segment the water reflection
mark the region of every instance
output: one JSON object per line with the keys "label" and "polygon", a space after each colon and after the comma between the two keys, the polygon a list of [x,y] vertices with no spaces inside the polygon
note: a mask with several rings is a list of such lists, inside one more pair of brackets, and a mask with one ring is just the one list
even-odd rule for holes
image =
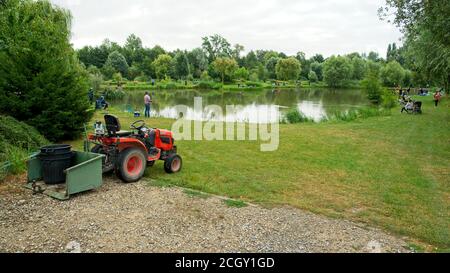
{"label": "water reflection", "polygon": [[[175,105],[186,105],[185,118],[192,120],[200,120],[256,122],[264,123],[277,121],[281,115],[290,109],[297,109],[308,117],[318,121],[338,111],[345,111],[368,104],[364,94],[361,90],[304,89],[294,89],[290,90],[273,90],[233,92],[212,90],[208,91],[186,90],[160,91],[152,91],[153,102],[151,112],[153,116],[164,117],[174,119],[179,117],[179,111],[175,110]],[[112,105],[121,107],[125,111],[130,112],[139,111],[143,114],[143,101],[144,91],[132,91],[123,100],[111,101]],[[210,105],[218,105],[223,111],[213,111],[209,108],[198,110],[194,109],[194,97],[201,97],[203,101],[203,107]],[[235,105],[241,107],[227,111],[227,105]]]}

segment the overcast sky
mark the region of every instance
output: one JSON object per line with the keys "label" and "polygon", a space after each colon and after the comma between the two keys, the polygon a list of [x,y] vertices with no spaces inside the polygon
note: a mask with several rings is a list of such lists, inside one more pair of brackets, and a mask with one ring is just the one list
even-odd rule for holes
{"label": "overcast sky", "polygon": [[71,10],[73,16],[72,41],[76,49],[86,45],[99,45],[106,38],[123,44],[129,34],[134,33],[142,39],[145,47],[152,47],[157,44],[169,50],[179,49],[190,49],[201,46],[201,37],[217,33],[222,35],[233,45],[238,43],[244,46],[247,52],[253,49],[271,49],[284,52],[290,55],[302,50],[309,57],[319,52],[327,57],[334,54],[377,51],[384,57],[388,43],[397,42],[401,35],[394,25],[378,20],[377,9],[384,4],[384,0],[240,0],[134,0],[130,1],[116,0],[50,0],[54,3]]}

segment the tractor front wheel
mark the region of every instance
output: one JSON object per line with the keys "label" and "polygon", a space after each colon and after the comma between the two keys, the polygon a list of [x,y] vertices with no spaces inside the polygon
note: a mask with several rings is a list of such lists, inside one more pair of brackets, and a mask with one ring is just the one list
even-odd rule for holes
{"label": "tractor front wheel", "polygon": [[143,177],[146,167],[147,161],[144,153],[141,149],[137,148],[130,148],[120,153],[119,158],[117,163],[117,167],[118,177],[122,180],[127,183],[135,182],[139,180]]}
{"label": "tractor front wheel", "polygon": [[167,158],[164,163],[164,168],[167,173],[175,173],[180,171],[182,167],[182,159],[179,155],[175,154]]}

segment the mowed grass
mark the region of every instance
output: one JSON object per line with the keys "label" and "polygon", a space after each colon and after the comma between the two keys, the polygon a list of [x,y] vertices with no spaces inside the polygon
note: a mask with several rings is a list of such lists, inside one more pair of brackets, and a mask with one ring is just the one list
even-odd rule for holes
{"label": "mowed grass", "polygon": [[[432,104],[431,98],[420,98],[424,103],[424,115],[401,114],[394,108],[392,116],[371,118],[349,122],[334,122],[280,125],[280,146],[276,152],[260,152],[260,141],[177,141],[178,150],[183,159],[183,171],[177,174],[169,175],[164,172],[162,162],[158,162],[148,173],[149,178],[161,184],[170,184],[268,206],[288,205],[333,217],[344,218],[371,224],[402,235],[445,249],[450,247],[450,147],[449,106],[446,98],[437,109]],[[165,119],[149,119],[147,123],[154,127],[170,129],[173,121]],[[119,114],[122,124],[127,126],[135,119],[126,114]],[[96,119],[101,117],[99,112]]]}

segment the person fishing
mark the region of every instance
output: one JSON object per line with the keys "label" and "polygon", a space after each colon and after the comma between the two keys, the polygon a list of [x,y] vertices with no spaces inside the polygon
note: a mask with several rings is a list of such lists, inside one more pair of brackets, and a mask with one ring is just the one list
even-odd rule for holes
{"label": "person fishing", "polygon": [[150,118],[150,114],[152,98],[151,97],[149,94],[149,92],[145,92],[144,100],[145,106],[145,116],[146,118]]}
{"label": "person fishing", "polygon": [[88,92],[88,96],[90,104],[92,104],[94,101],[94,92],[93,88],[90,88]]}

